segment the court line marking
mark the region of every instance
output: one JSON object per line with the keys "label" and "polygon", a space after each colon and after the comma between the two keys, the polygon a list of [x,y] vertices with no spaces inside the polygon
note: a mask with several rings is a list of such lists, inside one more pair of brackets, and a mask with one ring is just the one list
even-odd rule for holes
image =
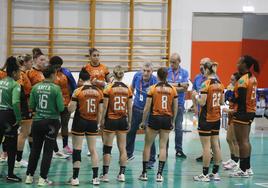
{"label": "court line marking", "polygon": [[268,188],[268,183],[254,183],[259,186]]}

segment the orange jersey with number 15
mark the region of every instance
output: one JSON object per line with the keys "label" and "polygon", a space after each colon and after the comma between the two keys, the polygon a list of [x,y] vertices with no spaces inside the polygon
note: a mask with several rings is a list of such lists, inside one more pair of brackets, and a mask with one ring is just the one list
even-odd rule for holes
{"label": "orange jersey with number 15", "polygon": [[224,87],[219,80],[215,79],[208,79],[202,83],[201,88],[200,90],[201,94],[207,94],[206,104],[201,108],[200,115],[204,121],[205,120],[207,122],[215,122],[221,119],[221,111],[220,107],[224,94]]}
{"label": "orange jersey with number 15", "polygon": [[131,90],[128,86],[121,82],[115,82],[111,84],[110,84],[104,89],[103,94],[104,92],[104,97],[109,99],[107,114],[109,119],[119,119],[127,116],[127,106],[128,100],[132,98],[132,94]]}
{"label": "orange jersey with number 15", "polygon": [[98,110],[99,104],[103,102],[103,95],[100,89],[99,89],[95,86],[89,85],[85,85],[76,89],[72,97],[72,101],[76,101],[78,104],[78,108],[80,116],[81,117],[84,119],[89,120],[97,120],[98,113],[99,109]]}
{"label": "orange jersey with number 15", "polygon": [[147,96],[148,98],[152,98],[152,115],[162,115],[173,116],[173,100],[178,97],[177,94],[176,88],[172,86],[166,82],[161,82],[159,83],[154,85],[150,87],[149,92],[148,90]]}

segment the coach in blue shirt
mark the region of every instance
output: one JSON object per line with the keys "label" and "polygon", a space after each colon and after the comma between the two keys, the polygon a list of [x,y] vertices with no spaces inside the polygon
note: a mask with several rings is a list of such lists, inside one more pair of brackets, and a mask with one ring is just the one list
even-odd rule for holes
{"label": "coach in blue shirt", "polygon": [[[157,79],[156,76],[152,75],[153,71],[153,68],[151,63],[146,63],[143,67],[142,71],[138,72],[134,75],[131,87],[134,94],[134,98],[132,116],[132,123],[131,128],[127,135],[127,143],[126,147],[128,158],[129,161],[134,159],[136,157],[132,154],[134,153],[135,144],[135,140],[137,131],[139,127],[140,122],[141,124],[144,107],[146,102],[147,94],[149,87],[157,83]],[[151,150],[151,155],[150,160],[148,164],[149,167],[152,167],[154,162],[155,162],[155,146],[153,143]]]}
{"label": "coach in blue shirt", "polygon": [[187,90],[189,85],[188,82],[189,75],[187,71],[180,66],[181,60],[179,54],[175,53],[171,55],[170,60],[170,67],[168,70],[168,77],[167,79],[169,83],[176,87],[178,94],[178,110],[176,119],[175,124],[175,143],[176,157],[185,158],[186,158],[186,156],[183,152],[182,145],[183,134],[182,129],[183,115],[184,113],[185,93]]}

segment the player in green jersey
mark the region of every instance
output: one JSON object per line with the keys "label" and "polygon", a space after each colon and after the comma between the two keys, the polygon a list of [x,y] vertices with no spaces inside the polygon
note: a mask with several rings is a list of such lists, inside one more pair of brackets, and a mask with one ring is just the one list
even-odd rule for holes
{"label": "player in green jersey", "polygon": [[30,96],[30,107],[35,113],[33,119],[32,132],[33,140],[33,144],[31,152],[29,158],[29,162],[27,170],[26,184],[32,184],[35,170],[36,170],[40,154],[43,146],[43,155],[41,163],[40,172],[40,177],[38,183],[39,186],[50,185],[52,182],[47,179],[48,172],[50,167],[53,151],[55,145],[56,139],[60,126],[60,112],[64,111],[64,106],[62,94],[60,87],[54,84],[54,82],[56,75],[56,69],[52,66],[48,66],[43,72],[45,79],[44,81],[37,84],[33,87]]}
{"label": "player in green jersey", "polygon": [[20,71],[19,66],[17,63],[16,58],[11,56],[7,59],[6,64],[6,69],[7,75],[4,79],[0,80],[0,144],[5,140],[8,157],[8,173],[7,177],[6,177],[8,181],[17,182],[21,181],[21,178],[17,177],[14,173],[14,168],[15,160],[17,149],[17,130],[21,121],[20,100],[21,86],[16,82],[20,77]]}

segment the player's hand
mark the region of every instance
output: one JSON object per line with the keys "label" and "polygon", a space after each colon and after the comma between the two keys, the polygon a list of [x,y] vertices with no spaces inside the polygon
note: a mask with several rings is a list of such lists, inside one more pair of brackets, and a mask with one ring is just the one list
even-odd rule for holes
{"label": "player's hand", "polygon": [[144,128],[145,130],[145,126],[146,126],[144,122],[141,122],[139,126],[139,129],[143,130]]}
{"label": "player's hand", "polygon": [[173,131],[175,127],[175,122],[173,121],[171,122],[172,128],[171,126],[171,131]]}
{"label": "player's hand", "polygon": [[131,129],[131,123],[128,123],[128,133]]}
{"label": "player's hand", "polygon": [[96,79],[98,78],[94,78],[91,82],[93,85],[97,85],[98,80]]}
{"label": "player's hand", "polygon": [[224,108],[221,110],[225,113],[228,113],[229,111],[229,109],[228,108]]}

